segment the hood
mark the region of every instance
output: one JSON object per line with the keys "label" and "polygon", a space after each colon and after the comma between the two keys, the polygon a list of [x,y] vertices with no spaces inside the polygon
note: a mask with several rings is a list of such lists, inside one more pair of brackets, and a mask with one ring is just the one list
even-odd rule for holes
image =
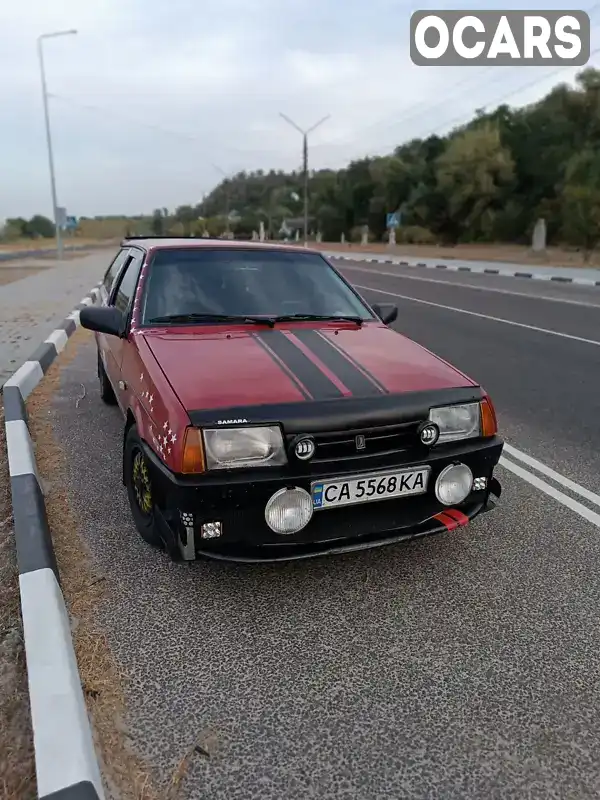
{"label": "hood", "polygon": [[199,328],[145,334],[147,343],[186,410],[292,403],[349,398],[381,398],[396,394],[476,386],[470,379],[416,343],[382,325],[368,324],[359,327],[332,326],[318,327],[297,324],[288,328],[228,330]]}

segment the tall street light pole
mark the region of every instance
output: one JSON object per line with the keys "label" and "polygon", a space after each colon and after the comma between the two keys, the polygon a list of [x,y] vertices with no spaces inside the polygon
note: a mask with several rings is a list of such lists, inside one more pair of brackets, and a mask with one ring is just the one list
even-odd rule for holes
{"label": "tall street light pole", "polygon": [[313,131],[330,117],[330,115],[325,116],[311,127],[305,130],[301,128],[292,120],[284,114],[280,112],[280,116],[300,133],[303,138],[303,171],[304,193],[304,246],[306,247],[308,243],[308,212],[309,208],[308,203],[308,134]]}
{"label": "tall street light pole", "polygon": [[45,72],[43,53],[43,40],[50,38],[55,38],[61,36],[73,35],[78,32],[73,29],[49,33],[40,35],[37,40],[37,45],[40,68],[45,123],[46,137],[49,164],[51,188],[56,240],[57,255],[57,259],[61,261],[63,254],[63,245],[60,225],[60,221],[58,217],[58,206],[54,163],[51,134],[48,101],[48,96]]}

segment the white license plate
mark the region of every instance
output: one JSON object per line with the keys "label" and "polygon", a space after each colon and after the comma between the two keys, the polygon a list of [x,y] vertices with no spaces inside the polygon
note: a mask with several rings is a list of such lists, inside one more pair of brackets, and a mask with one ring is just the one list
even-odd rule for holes
{"label": "white license plate", "polygon": [[427,484],[431,467],[427,466],[410,470],[382,473],[376,475],[356,476],[352,478],[314,482],[311,486],[313,505],[315,509],[329,508],[387,499],[423,494],[427,491]]}

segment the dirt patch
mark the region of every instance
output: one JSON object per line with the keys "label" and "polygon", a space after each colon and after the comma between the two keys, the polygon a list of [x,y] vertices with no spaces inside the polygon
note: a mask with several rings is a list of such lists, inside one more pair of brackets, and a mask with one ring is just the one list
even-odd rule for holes
{"label": "dirt patch", "polygon": [[62,265],[66,262],[84,258],[98,251],[103,247],[110,248],[110,243],[99,243],[95,246],[78,250],[65,250],[61,261],[57,261],[55,252],[40,253],[36,256],[21,257],[8,260],[0,260],[0,286],[9,284],[39,273]]}
{"label": "dirt patch", "polygon": [[50,369],[27,403],[30,419],[30,430],[35,443],[38,468],[46,489],[46,506],[56,552],[64,595],[74,627],[73,639],[88,709],[92,723],[103,774],[109,786],[109,794],[122,800],[155,800],[158,796],[152,786],[149,768],[135,756],[130,745],[125,722],[126,710],[124,693],[127,679],[113,657],[103,630],[97,621],[96,607],[105,597],[106,579],[96,569],[84,541],[78,531],[77,523],[66,489],[66,459],[53,433],[51,422],[51,399],[59,385],[61,369],[73,359],[80,345],[89,340],[91,333],[80,328],[72,337],[67,348]]}
{"label": "dirt patch", "polygon": [[549,248],[544,256],[534,254],[529,248],[510,245],[461,245],[453,246],[399,245],[392,248],[380,243],[372,243],[365,246],[358,244],[343,244],[339,243],[322,243],[323,249],[341,251],[350,254],[364,252],[378,253],[396,256],[406,256],[417,261],[419,258],[436,259],[443,261],[455,259],[464,260],[499,262],[545,266],[576,267],[600,267],[600,253],[594,253],[587,264],[583,262],[583,256],[581,252],[562,250],[558,248]]}
{"label": "dirt patch", "polygon": [[53,267],[50,265],[24,267],[11,266],[10,268],[5,267],[1,261],[0,264],[0,286],[15,282]]}
{"label": "dirt patch", "polygon": [[[0,253],[16,252],[24,250],[33,250],[37,249],[44,250],[53,250],[54,246],[54,239],[48,239],[36,240],[28,239],[25,239],[0,245]],[[65,248],[77,246],[76,247],[101,244],[104,240],[82,237],[80,238],[76,237],[67,239],[64,243]],[[113,240],[107,240],[107,244],[111,244]]]}
{"label": "dirt patch", "polygon": [[0,408],[0,799],[5,800],[34,800],[37,796],[33,745],[21,613],[17,562],[13,526],[11,495],[6,445],[3,408]]}

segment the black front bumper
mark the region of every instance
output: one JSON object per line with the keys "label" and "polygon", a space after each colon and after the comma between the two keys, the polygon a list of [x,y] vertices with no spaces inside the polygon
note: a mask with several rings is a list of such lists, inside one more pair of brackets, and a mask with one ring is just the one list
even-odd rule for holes
{"label": "black front bumper", "polygon": [[[351,477],[345,465],[308,472],[232,471],[191,477],[176,475],[167,469],[149,447],[145,446],[157,507],[157,518],[165,544],[172,557],[190,559],[200,555],[236,561],[262,561],[285,560],[364,549],[455,529],[495,505],[490,496],[500,497],[501,487],[492,474],[501,454],[503,443],[499,437],[486,440],[476,440],[433,448],[423,460],[398,462],[397,469],[427,465],[431,467],[427,493],[423,495],[370,502],[337,508],[316,510],[307,526],[295,535],[280,535],[270,530],[265,520],[265,507],[272,494],[285,487],[300,487],[310,492],[311,482],[325,478]],[[435,498],[434,487],[438,475],[446,466],[458,462],[468,464],[475,478],[485,477],[488,481],[485,489],[472,492],[452,513]],[[202,539],[201,531],[202,524],[217,521],[222,524],[222,535],[215,539]],[[186,530],[182,522],[182,512],[193,516],[193,525]],[[372,469],[373,474],[391,470]]]}

